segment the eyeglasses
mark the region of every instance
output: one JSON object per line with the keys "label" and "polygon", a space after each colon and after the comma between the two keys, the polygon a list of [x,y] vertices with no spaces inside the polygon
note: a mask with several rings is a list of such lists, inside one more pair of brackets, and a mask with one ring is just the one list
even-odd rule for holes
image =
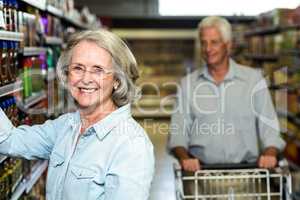
{"label": "eyeglasses", "polygon": [[75,77],[83,77],[86,72],[92,73],[91,74],[92,76],[96,78],[104,78],[106,74],[107,75],[113,73],[113,71],[105,69],[101,66],[96,65],[91,67],[91,70],[87,70],[86,67],[86,66],[79,64],[70,64],[67,69],[67,70],[70,74],[71,75]]}

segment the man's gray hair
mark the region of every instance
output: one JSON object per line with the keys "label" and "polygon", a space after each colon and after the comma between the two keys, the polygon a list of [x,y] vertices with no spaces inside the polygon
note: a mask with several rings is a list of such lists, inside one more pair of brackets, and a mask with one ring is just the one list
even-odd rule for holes
{"label": "man's gray hair", "polygon": [[198,25],[198,29],[199,31],[204,28],[209,27],[214,27],[218,29],[221,35],[224,42],[230,42],[232,39],[232,29],[231,25],[225,18],[217,16],[209,16],[200,21]]}
{"label": "man's gray hair", "polygon": [[72,35],[69,40],[66,48],[62,53],[58,61],[56,70],[59,79],[62,84],[66,87],[67,79],[67,66],[70,64],[72,56],[72,52],[74,48],[79,42],[83,41],[87,41],[92,42],[96,44],[110,53],[112,57],[112,63],[114,71],[114,77],[118,84],[117,89],[113,89],[112,98],[115,104],[119,107],[132,102],[140,96],[140,92],[136,86],[135,83],[139,76],[138,68],[136,60],[134,56],[128,47],[125,42],[112,32],[102,29],[100,30],[91,30],[79,32]]}

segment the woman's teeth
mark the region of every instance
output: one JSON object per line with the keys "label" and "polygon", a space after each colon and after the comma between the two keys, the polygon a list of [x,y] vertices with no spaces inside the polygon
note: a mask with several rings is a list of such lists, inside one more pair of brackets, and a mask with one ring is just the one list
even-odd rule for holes
{"label": "woman's teeth", "polygon": [[81,92],[90,93],[94,92],[95,91],[97,90],[94,88],[79,88]]}

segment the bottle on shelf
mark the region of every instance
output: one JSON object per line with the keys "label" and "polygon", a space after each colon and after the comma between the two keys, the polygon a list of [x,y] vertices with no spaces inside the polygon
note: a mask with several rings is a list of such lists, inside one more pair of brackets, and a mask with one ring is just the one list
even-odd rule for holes
{"label": "bottle on shelf", "polygon": [[6,28],[6,26],[4,16],[4,4],[3,0],[0,0],[0,30],[5,30]]}
{"label": "bottle on shelf", "polygon": [[2,56],[1,57],[0,73],[2,82],[2,85],[5,85],[9,83],[8,67],[7,62],[7,55],[8,57],[7,49],[7,45],[6,41],[0,41],[0,51],[2,52],[0,52]]}
{"label": "bottle on shelf", "polygon": [[8,76],[8,83],[10,83],[14,82],[14,76],[12,72],[12,67],[11,62],[12,64],[12,46],[10,41],[6,41],[7,49],[7,55],[6,57],[7,61],[6,61]]}

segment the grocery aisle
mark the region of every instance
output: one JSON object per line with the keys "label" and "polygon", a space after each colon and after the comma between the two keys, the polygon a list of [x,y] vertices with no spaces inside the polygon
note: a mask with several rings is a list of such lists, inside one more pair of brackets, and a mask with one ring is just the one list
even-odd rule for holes
{"label": "grocery aisle", "polygon": [[173,158],[169,155],[167,154],[166,150],[167,134],[160,134],[150,133],[149,135],[152,142],[154,146],[155,155],[156,159],[156,171],[151,190],[150,195],[150,199],[148,200],[175,200],[175,186],[173,172],[172,164],[172,160]]}

